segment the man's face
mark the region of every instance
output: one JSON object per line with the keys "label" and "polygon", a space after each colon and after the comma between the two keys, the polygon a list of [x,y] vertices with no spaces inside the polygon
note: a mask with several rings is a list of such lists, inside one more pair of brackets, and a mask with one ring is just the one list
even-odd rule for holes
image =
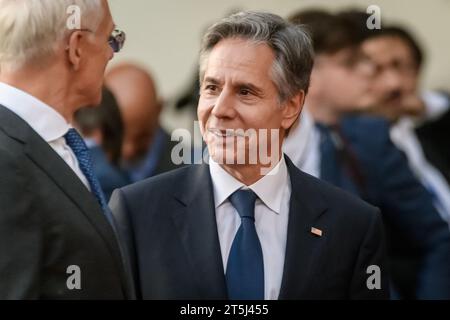
{"label": "man's face", "polygon": [[[200,128],[212,158],[219,163],[225,163],[225,156],[237,161],[237,146],[232,146],[236,141],[237,137],[241,137],[235,130],[240,129],[244,131],[255,129],[257,133],[264,132],[259,129],[268,129],[267,144],[255,135],[245,138],[245,151],[247,155],[251,146],[264,147],[270,153],[271,148],[280,148],[284,130],[292,124],[284,119],[284,107],[280,105],[278,91],[271,77],[271,71],[275,56],[273,50],[265,44],[256,44],[244,39],[234,38],[220,41],[212,50],[206,63],[205,74],[202,80],[198,110],[198,116],[200,123]],[[277,129],[279,133],[279,140],[274,135],[270,136],[270,129]]]}
{"label": "man's face", "polygon": [[114,54],[109,42],[109,38],[115,27],[113,21],[107,1],[102,1],[104,16],[96,32],[91,34],[87,34],[88,40],[84,47],[86,57],[80,67],[81,70],[79,80],[82,87],[83,94],[87,100],[84,105],[98,105],[101,101],[101,97],[104,74],[108,62],[113,58]]}
{"label": "man's face", "polygon": [[159,126],[159,116],[162,109],[162,105],[157,95],[156,87],[151,77],[146,71],[135,65],[131,64],[124,64],[113,67],[105,77],[105,83],[114,95],[120,108],[124,126],[124,133],[122,149],[122,158],[124,166],[134,166],[141,162],[147,155],[153,142],[155,133]]}
{"label": "man's face", "polygon": [[313,70],[311,84],[311,92],[320,99],[321,103],[337,112],[343,112],[360,111],[366,109],[372,102],[371,98],[368,94],[370,86],[370,80],[373,73],[373,67],[369,60],[363,55],[359,47],[343,49],[333,54],[318,54],[316,58]]}
{"label": "man's face", "polygon": [[379,113],[393,119],[410,112],[414,113],[417,108],[414,99],[418,83],[418,70],[409,47],[402,39],[394,36],[384,36],[366,40],[362,46],[363,50],[375,65],[375,72],[371,88],[371,93],[375,99],[375,107]]}
{"label": "man's face", "polygon": [[[146,155],[150,148],[155,131],[158,125],[158,118],[159,110],[157,110],[155,99],[149,99],[143,96],[130,97],[127,106],[121,109],[124,123],[124,135],[122,153],[122,157],[128,164],[133,164],[142,160]],[[150,102],[153,105],[149,105]]]}

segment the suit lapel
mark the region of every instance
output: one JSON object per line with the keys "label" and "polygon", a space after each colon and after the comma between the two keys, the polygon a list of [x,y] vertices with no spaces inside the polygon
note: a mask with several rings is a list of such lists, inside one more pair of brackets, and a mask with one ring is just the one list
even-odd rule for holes
{"label": "suit lapel", "polygon": [[193,275],[203,298],[204,297],[215,299],[227,299],[226,285],[217,228],[213,195],[213,189],[208,167],[207,165],[196,165],[191,167],[188,176],[185,180],[186,184],[181,186],[175,196],[177,200],[181,203],[181,208],[172,213],[173,219],[181,237],[183,246],[193,270]]}
{"label": "suit lapel", "polygon": [[118,265],[122,275],[123,272],[120,253],[114,231],[104,215],[102,210],[96,200],[72,170],[46,142],[25,122],[10,111],[0,105],[0,116],[2,126],[10,136],[21,141],[25,144],[25,152],[30,159],[48,175],[51,180],[55,183],[80,210],[97,230],[106,243]]}
{"label": "suit lapel", "polygon": [[[211,179],[207,165],[192,166],[185,181],[186,185],[181,185],[175,196],[182,206],[172,212],[172,216],[181,239],[186,254],[193,270],[192,274],[203,297],[218,299],[227,299],[227,292],[216,221]],[[289,299],[306,297],[308,290],[316,279],[311,278],[314,272],[321,253],[320,247],[324,239],[311,233],[311,229],[326,210],[323,199],[318,195],[308,189],[307,180],[301,172],[294,166],[287,156],[286,159],[292,187],[285,261],[279,299]]]}
{"label": "suit lapel", "polygon": [[292,163],[288,157],[286,157],[291,183],[291,195],[288,227],[284,269],[279,299],[297,299],[307,297],[307,293],[313,281],[317,281],[312,276],[316,263],[320,257],[320,247],[324,239],[310,232],[312,227],[318,227],[315,223],[326,210],[322,199],[316,194],[308,190],[308,182],[300,171]]}

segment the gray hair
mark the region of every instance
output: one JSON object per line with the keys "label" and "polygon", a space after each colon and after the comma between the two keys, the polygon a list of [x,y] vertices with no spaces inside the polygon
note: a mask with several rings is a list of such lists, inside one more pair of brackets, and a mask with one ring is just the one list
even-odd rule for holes
{"label": "gray hair", "polygon": [[89,27],[96,30],[101,22],[103,15],[102,0],[0,0],[0,67],[7,66],[11,68],[17,68],[35,59],[45,57],[52,54],[55,50],[60,40],[66,35],[68,30],[67,23],[70,17],[68,10],[70,6],[78,6],[81,16],[81,28]]}
{"label": "gray hair", "polygon": [[310,76],[313,65],[313,51],[312,42],[309,34],[303,26],[294,25],[286,21],[282,18],[274,14],[262,12],[244,11],[232,15],[211,26],[204,35],[200,54],[200,82],[202,82],[206,71],[207,59],[214,46],[222,40],[229,38],[240,38],[247,39],[256,43],[264,43],[273,49],[275,55],[275,59],[272,69],[271,76],[278,90],[280,101],[283,102],[291,98],[303,89],[306,94],[310,81]]}

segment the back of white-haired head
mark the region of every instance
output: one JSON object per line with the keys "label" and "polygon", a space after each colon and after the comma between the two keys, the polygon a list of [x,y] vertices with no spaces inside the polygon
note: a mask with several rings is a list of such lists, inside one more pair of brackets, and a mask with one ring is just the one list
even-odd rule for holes
{"label": "back of white-haired head", "polygon": [[95,31],[101,22],[103,15],[102,0],[0,0],[0,70],[6,67],[11,68],[17,68],[41,58],[46,57],[52,54],[63,37],[68,31],[68,21],[71,17],[69,8],[76,5],[79,10],[81,20],[80,23],[81,28],[88,28]]}

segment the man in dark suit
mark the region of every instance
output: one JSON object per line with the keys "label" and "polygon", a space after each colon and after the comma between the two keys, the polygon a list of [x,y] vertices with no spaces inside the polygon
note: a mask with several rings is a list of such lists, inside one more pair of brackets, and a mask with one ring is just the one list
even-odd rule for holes
{"label": "man in dark suit", "polygon": [[372,81],[371,93],[376,99],[372,112],[379,114],[388,119],[391,124],[390,132],[394,144],[406,154],[409,163],[414,173],[433,196],[435,206],[446,220],[450,223],[450,178],[449,171],[450,163],[448,143],[446,138],[449,132],[448,124],[450,116],[448,95],[438,92],[428,91],[420,93],[419,83],[423,62],[423,52],[419,44],[407,29],[396,26],[387,26],[364,41],[362,49],[377,68]]}
{"label": "man in dark suit", "polygon": [[[286,156],[281,154],[281,146],[286,133],[299,116],[309,84],[309,77],[313,62],[311,43],[304,29],[291,25],[278,16],[266,13],[242,12],[225,19],[212,26],[204,36],[200,66],[201,92],[198,110],[201,130],[210,155],[209,164],[193,165],[163,174],[115,191],[110,202],[113,213],[121,223],[118,229],[128,237],[128,247],[135,256],[135,277],[142,299],[370,299],[388,298],[381,217],[377,209],[330,185],[299,171]],[[252,153],[258,148],[259,155]]]}
{"label": "man in dark suit", "polygon": [[291,18],[297,23],[307,24],[312,32],[315,47],[316,59],[312,74],[313,82],[306,101],[306,108],[299,123],[294,126],[285,142],[284,150],[291,158],[297,167],[356,195],[380,208],[387,231],[387,239],[392,285],[397,293],[396,297],[422,299],[448,299],[450,295],[450,233],[447,226],[434,207],[431,196],[415,177],[411,171],[404,155],[393,145],[389,135],[389,123],[381,118],[358,115],[354,114],[356,110],[362,111],[370,105],[368,91],[370,87],[371,65],[361,54],[361,41],[360,32],[346,16],[337,16],[321,11],[312,10],[300,12]]}
{"label": "man in dark suit", "polygon": [[[77,1],[83,16],[90,16],[89,23],[70,30],[62,28],[67,20],[66,9],[74,1],[39,1],[1,2],[0,35],[0,172],[0,299],[122,299],[132,297],[132,292],[113,225],[112,216],[93,173],[87,149],[78,133],[70,125],[74,112],[83,105],[94,105],[100,103],[103,74],[106,65],[123,43],[123,38],[108,35],[115,29],[107,1]],[[30,15],[24,20],[24,12]]]}

